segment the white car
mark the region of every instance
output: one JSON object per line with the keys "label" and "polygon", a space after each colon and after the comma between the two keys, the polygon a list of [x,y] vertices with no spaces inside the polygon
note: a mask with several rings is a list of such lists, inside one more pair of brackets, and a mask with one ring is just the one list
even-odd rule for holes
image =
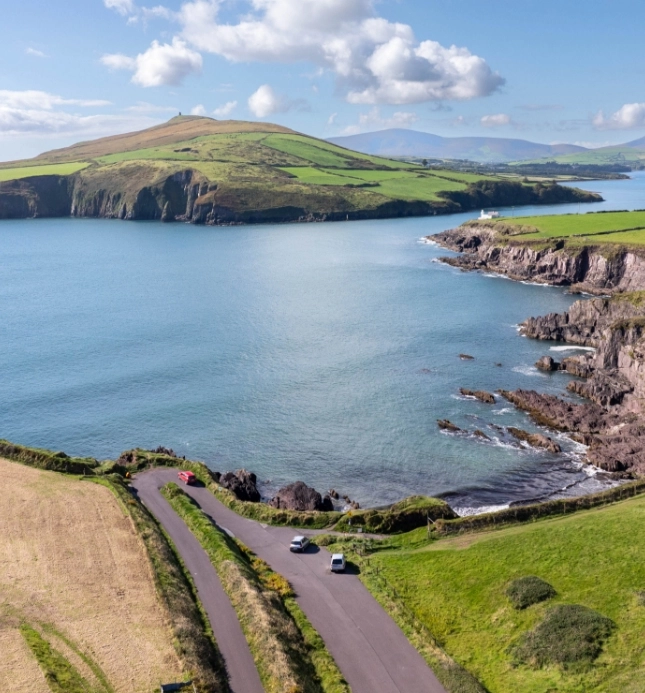
{"label": "white car", "polygon": [[290,547],[290,551],[295,552],[302,552],[306,551],[307,547],[309,546],[310,542],[308,538],[304,536],[295,536],[291,542]]}
{"label": "white car", "polygon": [[346,560],[343,553],[333,554],[331,560],[331,564],[330,566],[331,572],[343,572],[346,567]]}

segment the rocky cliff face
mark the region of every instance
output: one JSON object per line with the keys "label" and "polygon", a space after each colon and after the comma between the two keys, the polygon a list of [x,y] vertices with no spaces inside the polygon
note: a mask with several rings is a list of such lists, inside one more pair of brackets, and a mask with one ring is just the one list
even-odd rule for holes
{"label": "rocky cliff face", "polygon": [[562,286],[571,286],[578,290],[595,294],[634,291],[645,288],[645,252],[641,255],[638,251],[606,247],[602,248],[590,246],[577,249],[566,248],[562,241],[538,244],[523,243],[512,237],[501,239],[487,226],[471,224],[430,237],[442,246],[464,254],[457,257],[444,257],[442,261],[465,270],[484,270],[503,274],[513,279]]}
{"label": "rocky cliff face", "polygon": [[577,301],[568,312],[529,319],[522,324],[521,333],[528,337],[545,340],[559,340],[595,348],[595,353],[565,359],[563,366],[570,373],[584,377],[569,383],[568,390],[592,402],[588,404],[578,404],[565,400],[532,392],[505,393],[509,400],[528,412],[540,423],[576,434],[589,446],[588,457],[590,462],[608,471],[645,474],[645,372],[645,291],[603,299]]}

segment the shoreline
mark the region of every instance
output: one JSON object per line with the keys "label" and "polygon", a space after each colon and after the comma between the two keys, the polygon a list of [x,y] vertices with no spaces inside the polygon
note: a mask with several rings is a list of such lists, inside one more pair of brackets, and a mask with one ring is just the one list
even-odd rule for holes
{"label": "shoreline", "polygon": [[[579,462],[590,466],[590,476],[607,475],[611,487],[645,475],[645,461],[639,439],[645,428],[640,402],[643,400],[639,375],[641,353],[636,351],[645,332],[645,306],[641,306],[639,291],[645,290],[645,283],[640,272],[644,258],[626,246],[613,257],[614,265],[621,265],[622,272],[615,272],[605,257],[605,275],[572,276],[569,264],[555,257],[560,248],[543,251],[541,268],[548,264],[552,273],[550,282],[540,276],[536,282],[536,253],[519,245],[512,248],[496,243],[489,230],[471,224],[470,228],[458,228],[427,237],[425,241],[462,254],[455,257],[439,257],[439,261],[466,271],[478,271],[488,276],[545,286],[566,287],[586,297],[576,301],[566,313],[528,318],[517,327],[520,336],[556,344],[545,348],[556,357],[561,353],[564,358],[560,364],[548,356],[549,369],[566,371],[575,378],[566,387],[566,391],[582,399],[573,400],[528,390],[499,393],[518,410],[524,411],[541,429],[562,435],[587,447]],[[594,264],[595,248],[584,247],[578,252],[585,255],[588,268]],[[534,500],[543,502],[566,492],[581,484],[576,482],[558,492]],[[618,284],[608,296],[607,278],[611,278]]]}

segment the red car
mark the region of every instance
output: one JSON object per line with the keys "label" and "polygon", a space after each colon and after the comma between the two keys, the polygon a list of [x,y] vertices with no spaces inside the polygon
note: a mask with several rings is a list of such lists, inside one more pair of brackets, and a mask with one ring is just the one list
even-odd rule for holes
{"label": "red car", "polygon": [[190,471],[178,471],[178,479],[188,485],[196,483],[196,477],[194,473]]}

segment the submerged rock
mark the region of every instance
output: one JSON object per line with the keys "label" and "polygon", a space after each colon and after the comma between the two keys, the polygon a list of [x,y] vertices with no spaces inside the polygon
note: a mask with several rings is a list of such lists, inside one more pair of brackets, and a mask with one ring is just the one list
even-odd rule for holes
{"label": "submerged rock", "polygon": [[460,428],[448,420],[438,420],[437,422],[440,429],[455,433],[464,432]]}
{"label": "submerged rock", "polygon": [[235,472],[229,471],[222,475],[219,481],[220,485],[234,493],[239,500],[251,502],[260,502],[261,496],[257,488],[257,478],[255,474],[246,470],[242,469]]}
{"label": "submerged rock", "polygon": [[473,397],[484,403],[495,404],[496,400],[494,395],[485,391],[480,390],[474,391],[464,388],[460,388],[460,393],[464,396]]}
{"label": "submerged rock", "polygon": [[474,360],[474,357],[470,355],[461,353],[463,354],[459,354],[459,358],[462,360]]}
{"label": "submerged rock", "polygon": [[539,433],[532,433],[513,427],[508,427],[507,429],[510,434],[517,439],[526,443],[532,447],[545,449],[553,453],[558,453],[562,452],[560,445],[554,442],[551,438]]}
{"label": "submerged rock", "polygon": [[473,435],[484,440],[490,441],[491,440],[489,436],[487,435],[482,431],[478,429],[476,429],[473,433]]}
{"label": "submerged rock", "polygon": [[328,494],[323,498],[320,493],[313,488],[308,486],[302,481],[297,481],[279,490],[276,495],[268,504],[274,508],[298,511],[332,511],[333,507],[332,500]]}

